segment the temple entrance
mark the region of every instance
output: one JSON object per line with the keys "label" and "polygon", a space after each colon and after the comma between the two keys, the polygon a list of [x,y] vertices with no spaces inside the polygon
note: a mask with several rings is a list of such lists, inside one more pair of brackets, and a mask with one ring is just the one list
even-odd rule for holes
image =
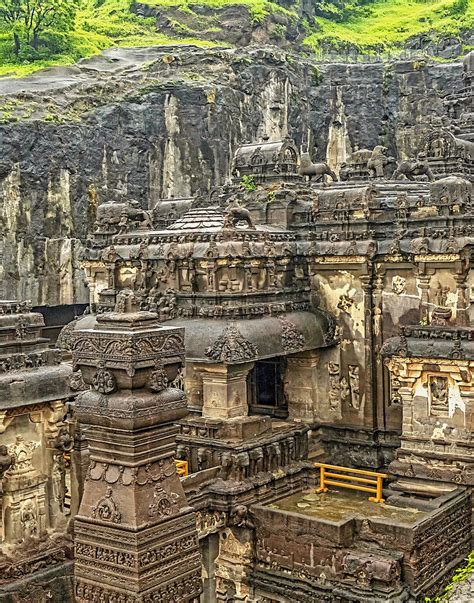
{"label": "temple entrance", "polygon": [[284,358],[273,358],[267,360],[257,361],[248,378],[248,388],[249,410],[251,414],[263,414],[281,418],[285,418],[289,415],[283,389],[283,381],[282,376],[284,373],[286,363]]}

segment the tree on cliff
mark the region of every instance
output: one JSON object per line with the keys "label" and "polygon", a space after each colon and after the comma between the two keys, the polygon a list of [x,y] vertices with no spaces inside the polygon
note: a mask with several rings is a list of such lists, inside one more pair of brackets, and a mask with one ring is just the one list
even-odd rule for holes
{"label": "tree on cliff", "polygon": [[54,30],[63,32],[71,29],[74,25],[76,13],[81,0],[0,0],[0,18],[8,27],[12,33],[15,54],[18,58],[23,41],[36,51],[38,50],[41,34],[48,30]]}

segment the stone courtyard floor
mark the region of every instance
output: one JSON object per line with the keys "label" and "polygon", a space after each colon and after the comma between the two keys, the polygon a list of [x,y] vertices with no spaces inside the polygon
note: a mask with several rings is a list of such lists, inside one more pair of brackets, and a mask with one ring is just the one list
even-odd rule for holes
{"label": "stone courtyard floor", "polygon": [[332,488],[328,493],[317,494],[314,490],[296,494],[281,500],[268,506],[271,508],[298,513],[332,521],[340,521],[353,516],[378,519],[382,518],[397,521],[404,524],[412,525],[427,515],[426,512],[411,508],[396,507],[388,504],[379,504],[368,501],[368,494],[351,491],[343,491]]}
{"label": "stone courtyard floor", "polygon": [[474,575],[472,575],[464,581],[456,585],[448,599],[449,603],[472,603],[474,600]]}

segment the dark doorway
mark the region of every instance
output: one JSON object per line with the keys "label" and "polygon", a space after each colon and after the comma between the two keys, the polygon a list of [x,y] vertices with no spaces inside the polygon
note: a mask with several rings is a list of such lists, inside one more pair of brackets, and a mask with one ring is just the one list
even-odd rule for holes
{"label": "dark doorway", "polygon": [[250,412],[254,414],[264,414],[277,417],[284,418],[288,416],[287,406],[284,397],[282,376],[285,369],[285,358],[274,358],[268,360],[258,361],[249,376],[248,382],[250,406]]}
{"label": "dark doorway", "polygon": [[51,345],[55,343],[62,328],[77,317],[82,315],[89,304],[74,304],[72,305],[50,306],[38,306],[33,308],[33,311],[43,314],[45,322],[45,326],[42,331],[42,335],[50,340]]}

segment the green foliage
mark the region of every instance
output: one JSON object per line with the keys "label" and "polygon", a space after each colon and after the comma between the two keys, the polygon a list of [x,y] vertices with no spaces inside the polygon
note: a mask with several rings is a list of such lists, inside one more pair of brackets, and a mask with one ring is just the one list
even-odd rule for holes
{"label": "green foliage", "polygon": [[62,46],[63,42],[59,32],[67,32],[74,27],[76,14],[79,6],[79,0],[0,0],[0,20],[10,31],[12,38],[12,50],[16,57],[28,60],[38,58],[42,55],[40,45],[45,48],[43,53],[50,54]]}
{"label": "green foliage", "polygon": [[452,8],[452,13],[461,15],[467,12],[469,7],[469,0],[455,0],[455,1]]}
{"label": "green foliage", "polygon": [[409,38],[422,34],[428,39],[436,40],[442,35],[455,36],[463,29],[468,30],[474,26],[474,0],[373,0],[369,2],[334,2],[330,4],[354,5],[350,14],[345,13],[341,15],[316,19],[317,26],[306,38],[304,42],[312,51],[318,51],[322,48],[332,48],[342,51],[352,49],[367,53],[380,53],[399,50]]}
{"label": "green foliage", "polygon": [[457,584],[464,582],[468,578],[474,576],[474,551],[472,551],[466,560],[468,562],[463,566],[457,569],[441,596],[433,599],[428,597],[424,599],[425,603],[440,603],[449,599],[451,593]]}
{"label": "green foliage", "polygon": [[315,14],[318,16],[333,20],[334,21],[342,21],[354,15],[363,14],[365,6],[372,4],[375,0],[354,0],[350,1],[344,0],[322,0],[315,5]]}
{"label": "green foliage", "polygon": [[[266,20],[269,15],[279,13],[291,18],[306,35],[304,43],[308,53],[327,48],[344,50],[353,49],[366,53],[381,53],[398,49],[413,35],[423,34],[426,38],[435,40],[441,35],[457,36],[461,30],[474,26],[474,0],[319,0],[314,3],[316,15],[314,19],[298,19],[296,0],[288,10],[271,0],[162,0],[140,0],[146,4],[164,9],[168,7],[177,9],[171,22],[173,34],[169,36],[156,33],[156,18],[142,18],[132,11],[133,0],[0,0],[0,75],[25,75],[43,67],[73,63],[79,59],[97,54],[104,49],[116,46],[139,46],[188,43],[204,46],[218,45],[213,42],[193,37],[205,38],[207,33],[219,31],[218,16],[208,18],[207,26],[204,16],[196,16],[196,23],[188,17],[193,14],[194,4],[219,9],[232,4],[242,5],[248,9],[252,23],[256,26]],[[24,17],[28,6],[49,7],[53,10],[38,23],[40,12],[31,22]],[[274,39],[287,37],[285,27],[275,19]],[[188,18],[184,22],[178,17],[180,13]],[[320,80],[315,74],[315,85]]]}
{"label": "green foliage", "polygon": [[[24,43],[16,56],[12,39],[12,25],[0,17],[0,77],[7,75],[23,76],[45,67],[71,64],[82,58],[98,54],[103,50],[115,46],[148,46],[164,44],[193,44],[201,46],[214,46],[213,42],[180,36],[175,38],[156,33],[156,19],[139,17],[131,12],[131,0],[53,0],[66,3],[70,7],[78,5],[73,21],[70,13],[65,21],[65,12],[56,24],[52,24],[39,36],[38,51]],[[23,2],[27,0],[0,0],[0,7],[4,7],[6,3]],[[52,0],[32,0],[36,2],[49,2]]]}
{"label": "green foliage", "polygon": [[276,26],[275,24],[274,33],[275,37],[282,39],[284,39],[286,35],[286,27],[282,24],[277,24]]}
{"label": "green foliage", "polygon": [[240,182],[241,187],[248,191],[248,192],[252,192],[256,190],[257,189],[257,185],[253,176],[249,175],[243,175]]}

